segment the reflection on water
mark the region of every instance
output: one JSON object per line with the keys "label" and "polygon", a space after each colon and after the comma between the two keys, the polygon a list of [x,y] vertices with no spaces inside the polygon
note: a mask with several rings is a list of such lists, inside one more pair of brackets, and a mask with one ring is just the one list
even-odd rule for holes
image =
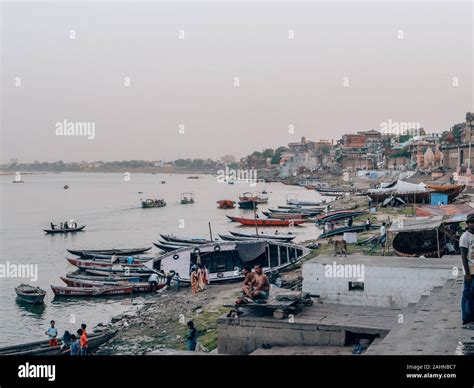
{"label": "reflection on water", "polygon": [[46,305],[44,303],[38,304],[34,304],[28,303],[24,301],[17,297],[16,299],[16,303],[20,311],[24,313],[24,315],[30,317],[40,319],[42,319],[43,313],[44,313],[46,309]]}

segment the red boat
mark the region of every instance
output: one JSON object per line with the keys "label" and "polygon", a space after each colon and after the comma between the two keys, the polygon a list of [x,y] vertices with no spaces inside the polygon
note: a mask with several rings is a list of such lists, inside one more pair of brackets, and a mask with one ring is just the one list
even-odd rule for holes
{"label": "red boat", "polygon": [[277,219],[251,219],[239,217],[233,217],[234,220],[245,226],[273,226],[271,227],[280,226],[288,226],[292,225],[292,226],[301,224],[305,222],[305,220],[297,219],[299,220]]}
{"label": "red boat", "polygon": [[130,286],[114,286],[92,287],[73,287],[51,286],[51,290],[52,289],[55,296],[88,296],[93,297],[97,296],[114,295],[118,295],[131,294],[134,288]]}
{"label": "red boat", "polygon": [[221,201],[217,201],[218,207],[218,208],[223,209],[228,209],[235,208],[235,201],[229,200],[219,200]]}
{"label": "red boat", "polygon": [[[67,261],[71,264],[81,269],[98,269],[111,268],[114,264],[108,262],[89,260],[85,260],[73,258],[67,258]],[[132,268],[137,268],[144,267],[143,263],[129,264],[122,263],[120,264],[124,269],[125,267]]]}
{"label": "red boat", "polygon": [[[88,280],[74,279],[62,277],[61,276],[61,280],[69,287],[89,288],[96,287],[102,287],[106,286],[111,287],[118,287],[116,286],[125,287],[132,287],[133,292],[151,292],[152,290],[150,284],[147,282],[112,282],[102,281]],[[157,289],[161,289],[165,286],[165,282],[157,285]]]}

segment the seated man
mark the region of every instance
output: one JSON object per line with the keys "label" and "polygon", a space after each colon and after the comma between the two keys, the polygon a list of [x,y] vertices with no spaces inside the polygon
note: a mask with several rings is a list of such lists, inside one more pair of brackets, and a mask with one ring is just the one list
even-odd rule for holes
{"label": "seated man", "polygon": [[250,266],[247,265],[243,267],[242,273],[244,274],[245,278],[243,284],[242,291],[245,297],[251,297],[252,285],[255,275],[251,270]]}
{"label": "seated man", "polygon": [[253,289],[250,294],[250,297],[254,300],[265,300],[269,298],[270,287],[270,283],[268,277],[264,273],[261,265],[257,264],[255,267],[255,273],[252,285]]}

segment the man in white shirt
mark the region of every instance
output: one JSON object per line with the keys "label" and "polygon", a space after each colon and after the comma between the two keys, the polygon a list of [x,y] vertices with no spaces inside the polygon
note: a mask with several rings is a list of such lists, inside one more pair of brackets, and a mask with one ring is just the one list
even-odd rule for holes
{"label": "man in white shirt", "polygon": [[462,235],[459,243],[460,247],[464,272],[464,285],[461,303],[462,317],[463,325],[468,325],[474,323],[474,281],[473,279],[474,271],[474,213],[467,216],[467,224],[468,228]]}
{"label": "man in white shirt", "polygon": [[158,284],[158,276],[156,273],[152,273],[148,280],[148,281],[150,285],[152,293],[153,292],[155,292]]}
{"label": "man in white shirt", "polygon": [[385,246],[386,236],[386,224],[387,223],[383,222],[381,227],[380,228],[380,244],[383,246]]}

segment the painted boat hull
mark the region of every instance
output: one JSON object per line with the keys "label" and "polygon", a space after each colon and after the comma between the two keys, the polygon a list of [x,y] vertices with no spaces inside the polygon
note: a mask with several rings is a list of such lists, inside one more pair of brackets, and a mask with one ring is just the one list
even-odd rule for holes
{"label": "painted boat hull", "polygon": [[241,225],[248,226],[272,227],[282,226],[283,227],[287,227],[291,225],[297,225],[304,224],[305,220],[298,219],[294,220],[270,219],[248,219],[240,217],[235,217],[235,220],[241,224]]}
{"label": "painted boat hull", "polygon": [[56,297],[66,297],[70,296],[79,297],[95,297],[115,295],[127,295],[133,293],[133,287],[129,286],[118,286],[96,287],[84,288],[86,287],[73,287],[51,286],[52,291]]}
{"label": "painted boat hull", "polygon": [[[71,264],[82,270],[87,269],[105,269],[112,268],[114,265],[110,263],[91,260],[84,260],[72,258],[67,258],[67,261]],[[125,268],[126,267],[131,269],[138,268],[143,268],[144,264],[140,263],[138,264],[129,264],[121,265]]]}

